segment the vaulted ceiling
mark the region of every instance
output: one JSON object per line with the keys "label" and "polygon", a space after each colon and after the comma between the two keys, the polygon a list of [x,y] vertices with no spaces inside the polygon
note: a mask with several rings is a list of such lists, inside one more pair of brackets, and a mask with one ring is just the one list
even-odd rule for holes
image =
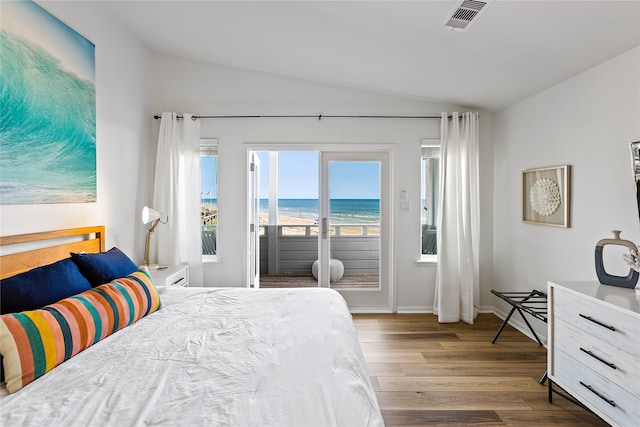
{"label": "vaulted ceiling", "polygon": [[616,1],[521,1],[495,0],[466,32],[451,31],[442,24],[448,14],[459,2],[455,0],[427,1],[99,1],[101,8],[119,22],[153,51],[182,58],[267,72],[290,77],[494,111],[502,109],[613,57],[640,45],[640,0]]}

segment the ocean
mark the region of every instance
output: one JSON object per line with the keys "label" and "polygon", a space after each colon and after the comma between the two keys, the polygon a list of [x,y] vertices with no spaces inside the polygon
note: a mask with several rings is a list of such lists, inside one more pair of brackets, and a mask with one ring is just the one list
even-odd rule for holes
{"label": "ocean", "polygon": [[60,61],[42,49],[3,29],[0,33],[0,60],[2,76],[0,83],[0,204],[91,202],[96,201],[96,131],[95,86],[93,82],[81,79],[75,74],[66,70]]}
{"label": "ocean", "polygon": [[[335,224],[376,224],[380,222],[380,203],[379,199],[331,199],[330,204],[330,221]],[[284,216],[302,218],[316,221],[319,217],[317,199],[279,199],[278,204],[278,212],[279,216]],[[268,214],[268,199],[260,199],[260,214]],[[217,199],[203,199],[203,204],[216,205]]]}

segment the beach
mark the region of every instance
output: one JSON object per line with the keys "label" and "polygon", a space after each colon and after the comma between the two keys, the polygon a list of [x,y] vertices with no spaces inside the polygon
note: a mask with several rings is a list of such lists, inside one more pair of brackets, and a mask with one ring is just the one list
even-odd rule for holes
{"label": "beach", "polygon": [[[366,231],[367,235],[380,235],[378,200],[333,200],[332,206],[336,206],[337,210],[334,214],[331,226],[331,235],[362,236]],[[278,225],[282,227],[282,234],[286,236],[305,235],[318,235],[317,200],[303,200],[281,199],[279,208]],[[213,199],[204,199],[201,208],[201,215],[203,224],[212,226],[217,224],[217,208]],[[261,200],[260,219],[260,226],[267,226],[269,222],[267,210],[266,201]]]}
{"label": "beach", "polygon": [[[312,235],[318,235],[318,225],[315,220],[291,216],[278,216],[278,225],[283,226],[283,235],[305,235],[307,227],[305,226],[309,226],[309,232]],[[363,228],[364,227],[352,224],[348,224],[344,225],[339,225],[340,231],[340,235],[363,235]],[[367,224],[367,231],[368,235],[379,235],[379,225],[375,224]],[[268,214],[260,214],[260,226],[268,225]],[[335,236],[335,231],[331,233]]]}

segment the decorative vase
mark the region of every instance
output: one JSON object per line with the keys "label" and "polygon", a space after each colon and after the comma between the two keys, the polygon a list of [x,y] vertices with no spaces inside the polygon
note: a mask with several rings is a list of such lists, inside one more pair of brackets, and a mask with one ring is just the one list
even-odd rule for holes
{"label": "decorative vase", "polygon": [[621,231],[617,230],[613,230],[614,238],[604,239],[597,242],[595,249],[595,266],[598,279],[601,284],[633,289],[637,284],[640,273],[630,268],[629,274],[626,276],[618,276],[609,274],[605,271],[603,261],[603,253],[605,245],[613,245],[624,246],[633,252],[637,251],[637,247],[632,241],[621,239],[620,236]]}

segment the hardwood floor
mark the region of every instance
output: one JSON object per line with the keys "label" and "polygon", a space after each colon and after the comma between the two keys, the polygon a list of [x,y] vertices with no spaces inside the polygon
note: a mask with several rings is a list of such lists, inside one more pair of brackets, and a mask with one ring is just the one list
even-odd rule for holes
{"label": "hardwood floor", "polygon": [[480,314],[473,326],[461,322],[452,324],[438,324],[436,316],[429,314],[354,314],[353,318],[382,413],[387,426],[581,426],[608,426],[596,416],[555,394],[552,404],[548,403],[548,387],[538,383],[546,369],[546,349],[510,326],[506,327],[495,344],[490,343],[502,320],[492,314]]}

